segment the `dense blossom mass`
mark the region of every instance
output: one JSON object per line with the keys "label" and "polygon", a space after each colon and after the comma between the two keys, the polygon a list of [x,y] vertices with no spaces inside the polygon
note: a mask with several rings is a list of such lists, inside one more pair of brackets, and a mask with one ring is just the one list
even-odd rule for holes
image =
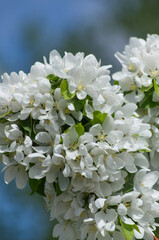
{"label": "dense blossom mass", "polygon": [[138,107],[138,112],[141,117],[145,123],[150,123],[151,127],[152,136],[150,140],[149,144],[151,151],[149,157],[151,161],[151,166],[155,169],[159,170],[159,107],[159,35],[148,35],[146,40],[138,38],[130,38],[130,43],[126,46],[123,54],[117,53],[116,56],[122,65],[122,70],[114,74],[113,77],[119,84],[121,86],[121,90],[124,94],[127,102],[133,102],[137,103]]}
{"label": "dense blossom mass", "polygon": [[[141,118],[139,103],[145,104],[146,92],[159,87],[157,60],[159,37],[155,36],[148,36],[147,42],[140,39],[132,39],[130,45],[126,49],[124,55],[117,54],[123,66],[123,70],[113,76],[120,84],[110,85],[109,66],[102,66],[92,54],[85,57],[83,53],[72,54],[66,52],[63,58],[55,50],[50,53],[49,63],[44,57],[44,64],[37,62],[32,66],[29,74],[19,73],[4,74],[0,86],[0,153],[4,166],[4,179],[7,184],[15,179],[17,188],[23,189],[29,181],[32,193],[36,192],[44,196],[47,208],[50,212],[51,221],[56,219],[57,223],[53,230],[53,236],[63,240],[126,240],[139,239],[152,240],[158,225],[156,220],[159,216],[159,191],[154,187],[159,180],[159,172],[151,168],[149,161],[149,155],[157,157],[158,152],[157,137],[159,133],[157,112],[152,108],[144,109],[147,113]],[[152,95],[152,103],[159,101],[158,95],[155,90]],[[149,148],[149,143],[153,148]]]}

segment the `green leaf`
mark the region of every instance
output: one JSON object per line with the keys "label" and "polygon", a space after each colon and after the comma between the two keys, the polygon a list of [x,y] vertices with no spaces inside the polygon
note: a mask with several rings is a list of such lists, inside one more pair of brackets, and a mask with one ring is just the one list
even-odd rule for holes
{"label": "green leaf", "polygon": [[58,183],[56,182],[57,183],[54,182],[53,184],[55,189],[56,195],[59,196],[62,192],[60,188]]}
{"label": "green leaf", "polygon": [[[42,180],[41,178],[40,184],[39,184],[36,192],[42,196],[46,197],[44,196],[46,196],[44,191],[46,179],[44,177]],[[38,179],[38,181],[39,181],[39,180]]]}
{"label": "green leaf", "polygon": [[136,174],[132,173],[128,173],[125,179],[125,184],[123,186],[122,191],[124,194],[132,191],[133,189],[134,183],[133,185],[134,179],[134,175]]}
{"label": "green leaf", "polygon": [[125,224],[120,218],[121,227],[124,235],[126,239],[127,240],[132,240],[134,236],[133,225],[131,225]]}
{"label": "green leaf", "polygon": [[142,149],[138,151],[143,153],[147,152],[150,153],[152,151],[149,149]]}
{"label": "green leaf", "polygon": [[32,119],[30,115],[26,120],[19,120],[19,123],[24,133],[25,134],[29,136],[30,137],[32,137]]}
{"label": "green leaf", "polygon": [[59,77],[52,74],[49,74],[46,78],[51,82],[56,85],[58,83],[59,83],[60,80],[61,82],[61,78],[59,78]]}
{"label": "green leaf", "polygon": [[114,85],[119,85],[119,81],[114,80]]}
{"label": "green leaf", "polygon": [[132,226],[133,228],[134,229],[140,233],[141,233],[137,225],[135,224]]}
{"label": "green leaf", "polygon": [[140,89],[141,91],[146,92],[150,90],[153,86],[153,83],[151,83],[151,85],[147,87],[142,86]]}
{"label": "green leaf", "polygon": [[8,111],[7,113],[0,115],[0,119],[5,117],[6,116],[12,113],[12,111]]}
{"label": "green leaf", "polygon": [[76,111],[77,112],[83,109],[84,108],[85,100],[86,99],[80,100],[75,96],[72,100]]}
{"label": "green leaf", "polygon": [[152,101],[153,93],[152,89],[149,93],[148,91],[140,105],[140,108],[145,108],[143,109],[152,108],[159,105],[159,103],[155,102]]}
{"label": "green leaf", "polygon": [[45,180],[46,182],[45,178],[41,179],[37,179],[39,180],[35,179],[29,179],[29,184],[32,191],[30,195],[34,195],[32,194],[37,193],[43,196],[45,196],[44,190]]}
{"label": "green leaf", "polygon": [[42,180],[33,179],[29,179],[29,185],[32,191],[30,195],[33,195],[36,191],[37,193],[38,186],[40,185],[41,181]]}
{"label": "green leaf", "polygon": [[93,114],[93,118],[92,123],[93,125],[98,124],[102,124],[106,118],[107,117],[107,113],[102,113],[99,111],[94,111]]}
{"label": "green leaf", "polygon": [[7,122],[8,121],[4,118],[0,118],[0,123],[3,124]]}
{"label": "green leaf", "polygon": [[74,97],[76,94],[77,93],[71,94],[68,89],[68,85],[67,80],[63,79],[65,80],[62,80],[61,85],[60,83],[61,94],[63,97],[63,98],[67,100],[70,99],[74,98]]}
{"label": "green leaf", "polygon": [[80,123],[76,124],[78,125],[74,125],[74,127],[76,130],[76,131],[78,134],[80,136],[84,134],[85,130],[82,124]]}
{"label": "green leaf", "polygon": [[157,83],[156,84],[156,79],[154,79],[154,88],[157,95],[159,96],[159,87]]}
{"label": "green leaf", "polygon": [[51,94],[53,94],[54,90],[58,87],[59,87],[62,80],[62,79],[57,76],[53,75],[54,74],[49,74],[46,78],[50,81],[51,87]]}

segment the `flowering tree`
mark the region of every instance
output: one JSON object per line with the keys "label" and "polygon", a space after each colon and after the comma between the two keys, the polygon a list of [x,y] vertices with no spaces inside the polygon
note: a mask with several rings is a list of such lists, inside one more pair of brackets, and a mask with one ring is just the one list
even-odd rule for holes
{"label": "flowering tree", "polygon": [[38,62],[33,65],[29,74],[21,73],[3,74],[0,88],[0,153],[4,166],[4,179],[7,184],[15,178],[17,188],[23,189],[28,181],[33,193],[37,192],[44,197],[51,220],[57,219],[53,232],[53,237],[57,237],[61,240],[124,240],[141,239],[150,240],[157,236],[157,218],[159,218],[159,193],[157,184],[159,180],[158,145],[158,121],[159,83],[158,74],[159,36],[151,35],[146,41],[132,38],[129,46],[127,46],[123,55],[116,53],[122,64],[122,71],[114,74],[115,85],[110,84],[109,66],[102,66],[92,54],[85,57],[83,53],[72,54],[66,52],[63,58],[55,51],[51,51],[49,62],[44,58],[44,64]]}

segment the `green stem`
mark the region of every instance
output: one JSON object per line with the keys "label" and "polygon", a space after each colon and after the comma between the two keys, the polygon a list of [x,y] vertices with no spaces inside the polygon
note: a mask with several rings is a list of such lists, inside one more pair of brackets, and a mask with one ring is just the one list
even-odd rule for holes
{"label": "green stem", "polygon": [[2,118],[12,113],[12,111],[10,111],[2,115],[0,115],[0,118]]}

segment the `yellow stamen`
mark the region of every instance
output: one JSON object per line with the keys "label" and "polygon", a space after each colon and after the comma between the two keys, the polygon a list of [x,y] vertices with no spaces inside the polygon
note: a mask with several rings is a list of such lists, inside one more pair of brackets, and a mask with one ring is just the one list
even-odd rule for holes
{"label": "yellow stamen", "polygon": [[18,142],[19,144],[23,144],[24,142],[24,141],[23,137],[19,137]]}
{"label": "yellow stamen", "polygon": [[33,82],[32,80],[32,84],[36,83],[37,81],[38,83],[38,80],[34,80]]}
{"label": "yellow stamen", "polygon": [[134,72],[136,69],[134,64],[129,64],[128,69],[130,71]]}
{"label": "yellow stamen", "polygon": [[80,173],[77,173],[76,176],[80,178],[84,178],[83,177]]}
{"label": "yellow stamen", "polygon": [[132,85],[131,87],[130,85],[130,89],[133,91],[137,89],[137,86],[136,85]]}
{"label": "yellow stamen", "polygon": [[71,112],[67,107],[64,111],[65,114],[70,114]]}
{"label": "yellow stamen", "polygon": [[50,193],[48,196],[48,201],[51,202],[52,202],[52,195]]}
{"label": "yellow stamen", "polygon": [[45,121],[47,125],[50,125],[51,121],[48,119]]}
{"label": "yellow stamen", "polygon": [[35,101],[33,100],[35,99],[30,99],[30,104],[33,105]]}
{"label": "yellow stamen", "polygon": [[8,139],[7,137],[2,139],[6,142],[10,141],[9,140],[9,138]]}
{"label": "yellow stamen", "polygon": [[55,143],[54,140],[52,140],[51,145],[52,146],[54,146]]}
{"label": "yellow stamen", "polygon": [[90,231],[95,233],[97,230],[95,226],[93,224],[90,228]]}
{"label": "yellow stamen", "polygon": [[78,161],[82,160],[81,159],[81,156],[77,156],[75,160]]}
{"label": "yellow stamen", "polygon": [[100,140],[98,141],[102,141],[101,142],[105,140],[105,136],[103,132],[102,132],[96,137]]}
{"label": "yellow stamen", "polygon": [[39,156],[38,160],[39,162],[43,162],[43,158],[42,160]]}
{"label": "yellow stamen", "polygon": [[70,221],[68,219],[65,223],[65,224],[67,227]]}
{"label": "yellow stamen", "polygon": [[41,107],[45,109],[46,105],[47,104],[43,103],[42,102]]}
{"label": "yellow stamen", "polygon": [[84,89],[84,88],[81,84],[80,82],[77,87],[77,91],[80,91]]}
{"label": "yellow stamen", "polygon": [[150,69],[149,71],[151,76],[154,77],[155,77],[159,74],[158,73],[157,69]]}
{"label": "yellow stamen", "polygon": [[62,152],[61,154],[65,159],[66,155],[66,152]]}
{"label": "yellow stamen", "polygon": [[78,144],[76,140],[73,144],[70,144],[70,150],[74,150],[73,151],[77,149],[78,148]]}
{"label": "yellow stamen", "polygon": [[132,205],[131,204],[127,202],[123,204],[126,206],[124,207],[128,208]]}

